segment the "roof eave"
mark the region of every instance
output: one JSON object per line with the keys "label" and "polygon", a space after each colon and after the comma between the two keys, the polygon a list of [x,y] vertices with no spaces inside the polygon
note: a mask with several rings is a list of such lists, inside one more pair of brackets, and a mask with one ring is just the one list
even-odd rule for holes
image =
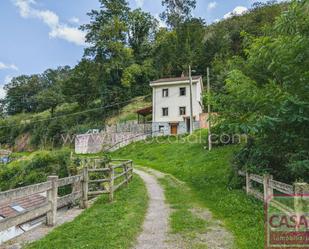
{"label": "roof eave", "polygon": [[[160,86],[174,85],[181,84],[190,84],[189,80],[185,80],[187,81],[174,81],[158,82],[154,82],[156,81],[150,82],[150,85],[151,87]],[[199,82],[200,81],[200,77],[199,79],[196,79],[191,82],[194,84],[195,84]]]}

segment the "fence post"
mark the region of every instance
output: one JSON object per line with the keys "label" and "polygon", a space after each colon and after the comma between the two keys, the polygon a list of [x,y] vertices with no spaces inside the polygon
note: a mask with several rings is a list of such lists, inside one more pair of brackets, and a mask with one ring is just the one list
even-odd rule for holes
{"label": "fence post", "polygon": [[270,181],[273,180],[273,175],[269,175],[269,195],[273,197],[274,195],[274,189],[273,189],[271,184]]}
{"label": "fence post", "polygon": [[251,186],[250,175],[247,171],[246,174],[246,193],[249,194],[250,194]]}
{"label": "fence post", "polygon": [[266,174],[264,174],[263,179],[264,195],[264,203],[266,203],[267,202],[270,195],[271,195],[270,180],[270,175]]}
{"label": "fence post", "polygon": [[114,197],[114,169],[112,165],[110,163],[109,165],[109,184],[110,182],[109,187],[109,201],[112,202]]}
{"label": "fence post", "polygon": [[[297,218],[296,219],[297,224],[299,224],[301,215],[303,215],[308,204],[309,194],[309,184],[305,183],[295,183],[294,186],[294,194],[295,192],[294,201],[294,207]],[[307,201],[306,199],[307,197]]]}
{"label": "fence post", "polygon": [[134,180],[133,179],[133,174],[134,176],[133,171],[133,162],[131,159],[130,164],[131,168],[131,172],[132,178],[131,176],[130,181]]}
{"label": "fence post", "polygon": [[129,178],[128,172],[129,174],[128,169],[127,162],[124,162],[123,166],[124,165],[125,176],[126,180],[126,186],[128,186]]}
{"label": "fence post", "polygon": [[83,170],[82,188],[82,197],[81,202],[80,204],[81,208],[85,209],[88,208],[88,188],[89,178],[88,171],[88,167],[84,167]]}
{"label": "fence post", "polygon": [[51,189],[47,191],[47,195],[48,201],[49,202],[51,206],[51,210],[47,213],[47,225],[49,226],[53,226],[56,224],[57,216],[57,206],[58,188],[58,176],[48,176],[48,179],[46,179],[52,183],[52,187]]}

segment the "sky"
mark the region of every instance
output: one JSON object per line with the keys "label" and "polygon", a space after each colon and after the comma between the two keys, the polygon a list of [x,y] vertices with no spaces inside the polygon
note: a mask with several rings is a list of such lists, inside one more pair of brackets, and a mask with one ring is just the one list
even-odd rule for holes
{"label": "sky", "polygon": [[[0,99],[6,94],[2,86],[9,82],[12,77],[24,74],[31,74],[40,73],[49,68],[68,65],[72,66],[76,65],[81,58],[85,47],[85,33],[77,28],[81,25],[89,22],[88,12],[93,9],[98,9],[99,5],[98,0],[0,0]],[[196,17],[201,17],[205,19],[208,24],[219,20],[223,18],[228,18],[232,13],[243,14],[255,1],[253,0],[197,0],[197,7],[192,14]],[[161,0],[127,0],[132,9],[139,7],[157,17],[162,11]],[[164,26],[164,23],[159,24]]]}

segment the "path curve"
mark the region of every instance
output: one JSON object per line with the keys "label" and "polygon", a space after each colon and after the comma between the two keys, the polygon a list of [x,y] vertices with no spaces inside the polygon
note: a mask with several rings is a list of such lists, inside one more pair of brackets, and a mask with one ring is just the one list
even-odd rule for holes
{"label": "path curve", "polygon": [[168,237],[168,221],[170,213],[169,207],[166,205],[165,200],[164,192],[162,188],[157,181],[156,177],[149,174],[143,171],[138,170],[134,169],[134,172],[142,178],[145,183],[148,192],[149,200],[149,204],[147,212],[143,226],[143,232],[139,235],[135,249],[167,249],[168,247],[167,241]]}

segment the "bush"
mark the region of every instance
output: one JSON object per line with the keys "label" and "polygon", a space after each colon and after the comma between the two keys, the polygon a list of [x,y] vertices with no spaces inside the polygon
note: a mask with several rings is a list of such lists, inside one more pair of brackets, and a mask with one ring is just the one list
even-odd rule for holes
{"label": "bush", "polygon": [[75,171],[70,164],[70,150],[66,149],[62,150],[54,151],[41,151],[33,153],[25,159],[22,158],[0,167],[0,191],[4,191],[10,189],[21,187],[29,185],[46,181],[48,175],[57,175],[61,178],[66,177],[73,171]]}

